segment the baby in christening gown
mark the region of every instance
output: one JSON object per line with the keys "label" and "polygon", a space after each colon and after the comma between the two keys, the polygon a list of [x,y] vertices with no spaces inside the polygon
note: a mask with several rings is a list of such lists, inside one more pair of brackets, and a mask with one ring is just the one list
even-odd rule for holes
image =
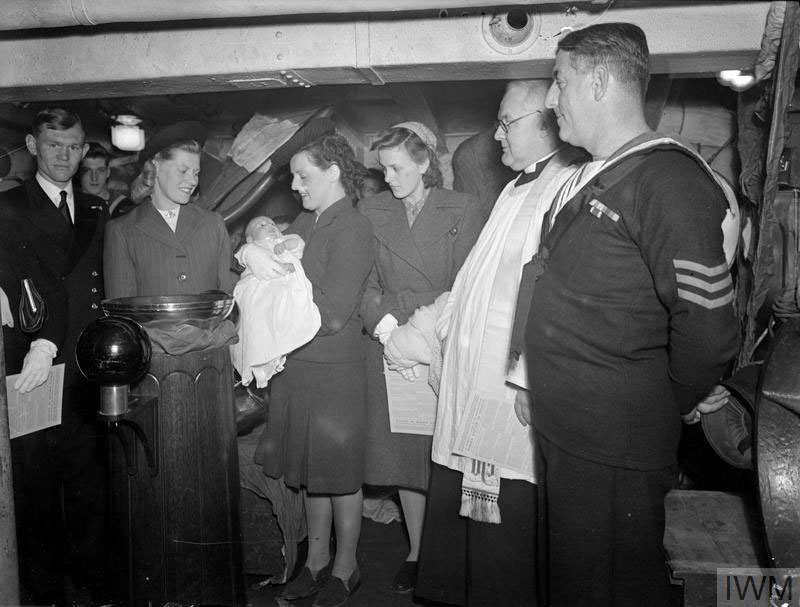
{"label": "baby in christening gown", "polygon": [[247,243],[254,243],[273,252],[278,257],[288,250],[298,262],[302,257],[305,244],[302,238],[297,234],[283,235],[275,221],[265,216],[259,216],[251,219],[245,230],[245,238]]}
{"label": "baby in christening gown", "polygon": [[[319,310],[313,301],[312,287],[299,263],[306,243],[297,235],[283,235],[274,222],[267,217],[259,216],[249,222],[245,231],[246,243],[235,255],[242,264],[246,247],[256,246],[269,252],[271,258],[292,269],[285,275],[265,280],[257,278],[257,268],[247,266],[234,289],[234,296],[239,308],[238,343],[230,347],[233,363],[242,378],[242,383],[247,386],[255,377],[258,388],[265,387],[272,376],[282,370],[287,354],[310,341],[321,327]],[[253,264],[257,256],[251,256],[248,261]]]}

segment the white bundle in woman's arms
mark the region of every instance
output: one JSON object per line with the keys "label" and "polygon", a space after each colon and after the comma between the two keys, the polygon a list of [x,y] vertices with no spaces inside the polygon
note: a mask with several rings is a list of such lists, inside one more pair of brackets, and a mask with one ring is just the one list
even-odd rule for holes
{"label": "white bundle in woman's arms", "polygon": [[[312,286],[307,278],[297,255],[289,249],[277,255],[255,243],[243,246],[236,255],[240,262],[246,260],[247,267],[234,290],[234,296],[240,311],[238,328],[239,342],[231,347],[233,364],[242,377],[243,384],[248,385],[254,377],[259,388],[266,386],[271,376],[282,370],[286,355],[310,341],[318,331],[321,325],[320,313],[313,301]],[[263,272],[256,272],[259,266],[263,269],[273,269],[284,263],[292,270],[273,278],[263,279],[258,277]],[[247,251],[248,247],[258,249],[258,251]],[[269,261],[266,268],[260,262]]]}

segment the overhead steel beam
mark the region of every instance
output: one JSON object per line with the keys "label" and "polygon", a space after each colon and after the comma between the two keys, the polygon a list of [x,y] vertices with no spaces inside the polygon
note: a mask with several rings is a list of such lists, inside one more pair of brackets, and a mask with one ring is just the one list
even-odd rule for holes
{"label": "overhead steel beam", "polygon": [[[0,30],[9,30],[79,26],[94,26],[102,24],[132,22],[137,23],[212,19],[283,16],[292,15],[353,14],[413,11],[439,9],[489,8],[499,6],[527,5],[552,3],[554,0],[511,0],[500,3],[489,0],[384,0],[271,0],[226,0],[222,2],[215,0],[130,0],[123,2],[119,0],[3,0],[4,17],[0,22]],[[604,4],[610,0],[571,0],[573,5]]]}
{"label": "overhead steel beam", "polygon": [[389,82],[410,82],[549,77],[559,35],[566,28],[578,28],[592,22],[628,21],[642,26],[650,45],[652,73],[707,75],[724,68],[749,68],[758,52],[769,3],[761,2],[713,3],[641,8],[612,8],[599,15],[588,11],[539,12],[530,7],[531,37],[519,48],[500,48],[487,37],[487,22],[492,16],[476,10],[465,16],[442,18],[399,18],[352,21],[336,20],[228,26],[159,28],[153,31],[124,31],[111,33],[97,30],[49,30],[45,32],[9,32],[0,37],[0,56],[15,59],[0,63],[0,101],[47,100],[133,96],[157,94],[253,90],[335,84],[379,84]]}

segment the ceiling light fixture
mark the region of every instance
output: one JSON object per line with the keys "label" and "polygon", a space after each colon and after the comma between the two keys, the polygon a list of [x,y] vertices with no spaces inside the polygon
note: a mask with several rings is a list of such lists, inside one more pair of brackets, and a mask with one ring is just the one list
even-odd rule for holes
{"label": "ceiling light fixture", "polygon": [[112,117],[113,122],[111,129],[111,143],[120,150],[133,152],[143,150],[145,143],[145,135],[143,129],[139,126],[143,120],[132,114],[120,114]]}

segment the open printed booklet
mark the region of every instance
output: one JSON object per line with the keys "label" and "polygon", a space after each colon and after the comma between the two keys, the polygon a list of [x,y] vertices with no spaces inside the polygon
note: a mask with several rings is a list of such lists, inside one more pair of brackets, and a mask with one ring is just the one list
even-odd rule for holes
{"label": "open printed booklet", "polygon": [[8,411],[10,435],[11,439],[61,424],[61,413],[64,373],[64,363],[53,366],[47,379],[44,383],[28,393],[23,394],[13,388],[15,382],[19,375],[6,376],[8,400]]}
{"label": "open printed booklet", "polygon": [[420,372],[418,378],[414,381],[407,381],[396,371],[389,369],[384,359],[384,372],[386,383],[391,432],[427,435],[433,435],[435,421],[437,398],[427,381],[428,365],[419,365]]}

